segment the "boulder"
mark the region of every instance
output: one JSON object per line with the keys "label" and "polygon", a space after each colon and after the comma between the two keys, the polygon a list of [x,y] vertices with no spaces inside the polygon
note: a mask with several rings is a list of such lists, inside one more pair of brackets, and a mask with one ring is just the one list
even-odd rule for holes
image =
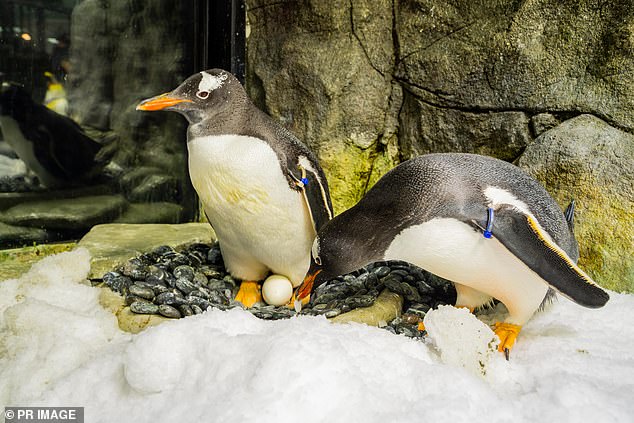
{"label": "boulder", "polygon": [[147,177],[135,187],[132,190],[128,196],[128,200],[135,202],[151,202],[170,201],[179,202],[182,198],[179,180],[172,176],[163,174],[161,175],[155,174]]}
{"label": "boulder", "polygon": [[128,209],[112,223],[128,223],[132,224],[153,223],[175,224],[180,222],[184,212],[182,205],[166,202],[155,202],[151,203],[131,203]]}
{"label": "boulder", "polygon": [[459,151],[481,153],[514,162],[535,137],[571,116],[586,112],[602,118],[616,128],[634,130],[634,55],[634,10],[629,0],[600,3],[588,0],[561,3],[553,0],[518,2],[495,0],[489,2],[424,0],[378,1],[334,1],[271,2],[263,0],[247,0],[249,21],[247,89],[258,105],[285,125],[318,153],[330,183],[336,212],[353,205],[383,173],[404,159],[427,152]]}
{"label": "boulder", "polygon": [[572,199],[576,201],[575,233],[580,245],[579,265],[601,285],[612,290],[634,292],[634,178],[634,135],[615,128],[597,117],[586,114],[567,120],[538,137],[526,150],[517,164],[542,183],[563,208]]}
{"label": "boulder", "polygon": [[634,84],[634,40],[633,36],[634,9],[630,0],[619,0],[603,4],[588,0],[564,3],[553,0],[539,0],[527,2],[514,2],[495,0],[487,2],[457,1],[449,3],[438,0],[401,0],[396,10],[395,30],[398,35],[399,59],[396,76],[412,94],[433,105],[470,112],[526,111],[533,113],[552,111],[585,112],[600,116],[621,128],[634,129],[634,91],[630,89]]}
{"label": "boulder", "polygon": [[41,243],[49,241],[51,237],[49,233],[44,229],[28,227],[8,225],[0,222],[0,249],[18,247],[26,245],[30,245],[36,243]]}
{"label": "boulder", "polygon": [[73,232],[79,232],[84,231],[95,225],[112,221],[122,214],[128,206],[127,201],[120,195],[101,195],[62,199],[54,199],[22,203],[12,207],[0,214],[0,221],[8,224]]}
{"label": "boulder", "polygon": [[423,154],[445,152],[458,152],[482,154],[508,161],[514,161],[532,141],[529,126],[529,119],[526,113],[513,111],[503,112],[467,112],[449,108],[436,107],[426,103],[410,94],[406,93],[399,119],[401,130],[399,140],[401,158],[411,158]]}
{"label": "boulder", "polygon": [[387,0],[350,2],[343,0],[328,2],[310,0],[300,3],[273,3],[261,0],[248,1],[249,27],[247,89],[257,105],[281,122],[319,155],[333,192],[333,203],[336,211],[341,211],[357,202],[369,185],[369,181],[395,164],[386,145],[395,143],[395,122],[387,113],[400,94],[400,87],[393,87],[391,75],[394,63],[394,48],[392,40],[392,2]]}

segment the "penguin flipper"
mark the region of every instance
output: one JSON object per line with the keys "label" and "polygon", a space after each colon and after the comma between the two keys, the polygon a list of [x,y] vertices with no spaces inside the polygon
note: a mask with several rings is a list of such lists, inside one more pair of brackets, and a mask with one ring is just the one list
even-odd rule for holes
{"label": "penguin flipper", "polygon": [[289,170],[290,176],[295,182],[297,189],[301,190],[309,210],[311,219],[316,233],[327,222],[333,217],[332,208],[328,189],[323,176],[311,166],[303,166],[299,163]]}
{"label": "penguin flipper", "polygon": [[576,264],[550,237],[533,216],[523,213],[511,206],[504,206],[495,211],[495,220],[493,226],[493,236],[501,242],[506,248],[557,291],[579,304],[591,308],[598,308],[604,306],[609,299],[609,294],[602,289],[584,272]]}

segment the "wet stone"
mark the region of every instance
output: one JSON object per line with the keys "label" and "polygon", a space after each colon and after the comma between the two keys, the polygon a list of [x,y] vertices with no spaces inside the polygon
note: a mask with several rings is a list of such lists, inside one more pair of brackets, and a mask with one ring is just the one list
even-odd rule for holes
{"label": "wet stone", "polygon": [[147,266],[138,258],[132,258],[123,265],[121,270],[124,275],[136,280],[141,280],[145,279],[147,275],[146,268]]}
{"label": "wet stone", "polygon": [[177,296],[172,292],[165,292],[160,294],[155,297],[154,301],[156,304],[175,305],[179,305],[187,302],[182,298]]}
{"label": "wet stone", "polygon": [[208,283],[208,278],[201,272],[197,272],[194,274],[193,283],[198,286],[205,285],[209,284]]}
{"label": "wet stone", "polygon": [[189,305],[185,304],[178,306],[178,309],[183,317],[190,316],[194,314],[193,310],[192,309]]}
{"label": "wet stone", "polygon": [[154,291],[150,288],[141,286],[138,284],[132,284],[129,288],[129,293],[132,295],[149,300],[153,300],[155,296]]}
{"label": "wet stone", "polygon": [[158,306],[158,311],[162,316],[170,318],[178,318],[182,317],[181,314],[178,309],[175,308],[169,305],[163,304],[162,304]]}
{"label": "wet stone", "polygon": [[149,265],[146,270],[147,274],[148,275],[146,279],[150,277],[154,278],[158,281],[162,281],[165,279],[166,275],[166,271],[160,267],[159,267],[155,265]]}
{"label": "wet stone", "polygon": [[145,300],[141,298],[134,295],[127,294],[125,297],[124,303],[128,306],[137,301],[143,301]]}
{"label": "wet stone", "polygon": [[176,279],[175,287],[185,294],[188,294],[198,288],[195,284],[186,278],[182,277],[180,277]]}
{"label": "wet stone", "polygon": [[169,288],[166,286],[157,284],[152,286],[152,289],[155,295],[156,296],[162,293],[169,292],[170,292],[170,288]]}
{"label": "wet stone", "polygon": [[144,282],[148,284],[153,286],[156,285],[167,286],[167,281],[166,283],[165,278],[161,279],[153,275],[148,275],[145,280]]}
{"label": "wet stone", "polygon": [[124,276],[117,272],[107,272],[103,277],[104,283],[114,291],[121,294],[125,293],[132,282],[132,280],[126,276]]}
{"label": "wet stone", "polygon": [[150,302],[144,301],[136,301],[130,304],[130,309],[133,313],[142,314],[157,314],[159,311],[159,306]]}
{"label": "wet stone", "polygon": [[377,277],[382,278],[386,276],[390,273],[390,268],[386,266],[382,266],[377,268],[376,267],[373,272]]}
{"label": "wet stone", "polygon": [[193,281],[194,275],[194,271],[192,267],[188,265],[181,265],[174,268],[173,273],[174,277],[178,279],[183,278],[183,279],[187,279],[189,281]]}
{"label": "wet stone", "polygon": [[219,248],[211,248],[208,253],[207,257],[207,261],[212,264],[217,265],[223,263],[223,261],[221,253]]}

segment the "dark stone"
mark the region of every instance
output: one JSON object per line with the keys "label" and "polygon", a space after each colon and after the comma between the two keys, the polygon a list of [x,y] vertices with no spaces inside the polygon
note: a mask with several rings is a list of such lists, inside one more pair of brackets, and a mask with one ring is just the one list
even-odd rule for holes
{"label": "dark stone", "polygon": [[541,182],[564,210],[572,198],[576,203],[576,215],[574,231],[579,244],[579,265],[601,285],[612,290],[634,292],[634,218],[634,135],[613,127],[606,122],[592,115],[581,115],[564,122],[539,136],[522,156],[518,163],[521,168]]}
{"label": "dark stone", "polygon": [[178,202],[182,199],[180,184],[179,180],[169,175],[151,175],[144,180],[129,193],[128,198],[131,202]]}
{"label": "dark stone", "polygon": [[97,224],[111,222],[123,213],[129,205],[121,195],[105,195],[100,196],[32,202],[20,204],[12,207],[0,214],[0,220],[8,224],[32,227],[43,227],[51,229],[80,231],[88,229]]}
{"label": "dark stone", "polygon": [[153,223],[174,224],[182,221],[184,214],[184,209],[181,205],[168,202],[152,202],[148,203],[131,203],[128,208],[122,215],[115,219],[113,223],[128,223],[132,224]]}
{"label": "dark stone", "polygon": [[130,305],[130,309],[133,313],[142,314],[157,314],[159,311],[159,306],[150,302],[144,301],[135,301]]}
{"label": "dark stone", "polygon": [[169,305],[165,304],[162,304],[158,306],[158,313],[165,317],[172,318],[182,318],[181,314],[178,309]]}
{"label": "dark stone", "polygon": [[0,222],[0,248],[11,248],[48,242],[53,237],[50,233],[44,229],[9,225]]}

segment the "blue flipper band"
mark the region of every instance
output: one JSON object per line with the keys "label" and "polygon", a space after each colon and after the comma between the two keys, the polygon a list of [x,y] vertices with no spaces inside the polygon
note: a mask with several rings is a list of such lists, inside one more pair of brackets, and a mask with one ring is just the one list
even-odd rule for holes
{"label": "blue flipper band", "polygon": [[492,208],[488,208],[487,211],[487,221],[486,228],[483,234],[485,238],[490,239],[492,236],[492,230],[494,219],[494,212]]}
{"label": "blue flipper band", "polygon": [[310,183],[309,182],[308,178],[304,177],[300,179],[300,182],[303,183],[304,186],[306,186]]}

